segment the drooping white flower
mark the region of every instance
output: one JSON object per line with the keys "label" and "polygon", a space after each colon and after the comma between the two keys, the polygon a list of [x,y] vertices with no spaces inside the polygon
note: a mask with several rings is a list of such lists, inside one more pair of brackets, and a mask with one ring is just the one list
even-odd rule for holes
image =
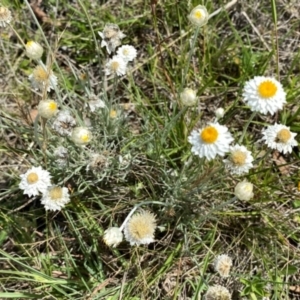
{"label": "drooping white flower", "polygon": [[34,69],[32,74],[29,76],[29,80],[30,80],[34,89],[44,91],[42,90],[46,90],[48,92],[49,92],[57,86],[57,77],[53,74],[52,70],[48,70],[46,69],[42,66],[38,65]]}
{"label": "drooping white flower", "polygon": [[183,106],[194,106],[197,102],[197,98],[196,91],[190,88],[185,88],[180,95],[180,99]]}
{"label": "drooping white flower", "polygon": [[102,32],[99,31],[98,33],[102,39],[101,43],[101,47],[106,47],[108,53],[110,54],[115,51],[116,48],[121,45],[121,41],[126,35],[122,32],[117,24],[107,23],[109,24],[106,24]]}
{"label": "drooping white flower", "polygon": [[70,196],[67,187],[51,186],[43,193],[43,198],[42,196],[41,202],[44,206],[46,210],[55,211],[60,211],[66,204],[70,202]]}
{"label": "drooping white flower", "polygon": [[229,169],[231,174],[235,174],[239,175],[243,174],[248,173],[251,168],[253,168],[253,157],[250,151],[247,150],[245,146],[235,145],[230,147],[229,151],[230,153],[227,159],[223,160],[225,164],[226,168],[228,168]]}
{"label": "drooping white flower", "polygon": [[154,234],[156,227],[156,221],[155,216],[151,213],[147,211],[143,211],[134,215],[129,219],[125,225],[124,231],[125,239],[132,245],[148,244],[154,242]]}
{"label": "drooping white flower", "polygon": [[76,121],[71,115],[69,111],[65,110],[63,110],[58,113],[51,127],[61,135],[64,136],[70,136],[72,132],[72,130],[76,125]]}
{"label": "drooping white flower", "polygon": [[193,145],[191,150],[194,154],[199,156],[200,158],[204,157],[209,160],[214,159],[217,155],[224,156],[229,150],[230,144],[233,140],[233,138],[228,130],[226,126],[215,123],[209,123],[209,125],[199,130],[193,130],[187,140]]}
{"label": "drooping white flower", "polygon": [[24,191],[24,194],[26,194],[30,197],[32,196],[36,196],[40,193],[44,193],[51,184],[51,176],[49,172],[45,170],[43,170],[41,166],[37,167],[33,167],[30,169],[24,174],[20,175],[21,179],[21,181],[19,185],[19,188]]}
{"label": "drooping white flower", "polygon": [[43,53],[43,47],[38,43],[34,41],[28,41],[25,46],[26,51],[26,55],[30,58],[33,59],[37,59],[37,60],[41,58]]}
{"label": "drooping white flower", "polygon": [[249,106],[251,110],[265,114],[270,113],[271,115],[275,114],[279,110],[281,110],[286,102],[286,94],[280,82],[271,77],[257,76],[252,79],[246,82],[244,87],[243,94],[243,101]]}
{"label": "drooping white flower", "polygon": [[106,65],[105,72],[106,75],[110,75],[112,74],[120,76],[125,75],[127,67],[127,63],[120,57],[116,55],[114,57],[108,61]]}
{"label": "drooping white flower", "polygon": [[227,288],[224,287],[219,285],[215,285],[209,287],[205,295],[204,296],[204,300],[229,300],[232,298],[230,293]]}
{"label": "drooping white flower", "polygon": [[104,233],[103,240],[107,246],[110,246],[115,247],[120,244],[123,240],[123,234],[120,229],[121,228],[115,227],[111,227],[104,231]]}
{"label": "drooping white flower", "polygon": [[274,125],[271,125],[262,131],[263,136],[262,141],[263,139],[269,148],[278,150],[279,152],[283,152],[284,154],[289,153],[291,153],[293,147],[298,145],[297,141],[295,139],[296,133],[291,132],[289,127],[279,124],[275,123]]}
{"label": "drooping white flower", "polygon": [[72,132],[71,137],[71,138],[75,144],[80,145],[84,145],[88,144],[91,140],[92,138],[92,134],[90,130],[84,127],[75,127]]}
{"label": "drooping white flower", "polygon": [[241,182],[240,182],[236,185],[234,193],[236,197],[240,200],[245,201],[249,201],[254,196],[253,191],[253,184],[245,180]]}
{"label": "drooping white flower", "polygon": [[199,5],[195,7],[194,7],[190,13],[188,17],[188,18],[192,24],[198,27],[201,27],[207,24],[209,15],[207,11],[206,7],[202,6],[203,5]]}
{"label": "drooping white flower", "polygon": [[95,112],[97,109],[101,108],[105,108],[106,106],[104,101],[99,98],[95,95],[90,95],[89,100],[85,105],[89,107],[91,112]]}
{"label": "drooping white flower", "polygon": [[62,146],[58,146],[54,151],[54,153],[53,154],[56,159],[55,164],[58,166],[62,167],[67,165],[68,159],[68,152],[67,148],[66,148]]}
{"label": "drooping white flower", "polygon": [[136,58],[137,54],[137,50],[133,46],[129,45],[124,45],[120,47],[119,47],[117,51],[117,56],[118,56],[124,60],[126,62],[132,61]]}
{"label": "drooping white flower", "polygon": [[12,18],[12,16],[10,10],[8,8],[1,6],[0,7],[0,27],[5,27],[11,22]]}
{"label": "drooping white flower", "polygon": [[232,265],[232,259],[226,254],[221,254],[223,255],[218,255],[214,261],[214,268],[216,272],[218,272],[221,277],[228,277],[230,272],[230,269]]}
{"label": "drooping white flower", "polygon": [[46,119],[48,119],[56,115],[58,111],[58,105],[56,101],[49,99],[45,99],[47,100],[41,100],[38,106],[38,114],[42,117]]}

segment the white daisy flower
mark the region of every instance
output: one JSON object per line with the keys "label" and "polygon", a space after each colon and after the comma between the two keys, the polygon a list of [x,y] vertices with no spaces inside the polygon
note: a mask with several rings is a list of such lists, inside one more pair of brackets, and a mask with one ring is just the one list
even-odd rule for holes
{"label": "white daisy flower", "polygon": [[71,115],[69,111],[65,110],[59,112],[52,125],[52,128],[61,135],[64,136],[70,136],[72,132],[72,130],[76,125],[76,121]]}
{"label": "white daisy flower", "polygon": [[121,41],[126,35],[120,30],[118,25],[116,24],[115,24],[110,23],[106,24],[102,32],[99,31],[98,33],[102,39],[101,43],[101,47],[106,47],[108,53],[110,54],[115,51],[116,47],[120,46],[121,45]]}
{"label": "white daisy flower", "polygon": [[10,10],[8,8],[0,6],[0,27],[5,27],[11,22],[12,18],[12,16]]}
{"label": "white daisy flower", "polygon": [[41,100],[38,106],[38,114],[42,117],[46,119],[48,119],[52,117],[57,114],[58,110],[58,105],[56,101],[49,99],[45,99],[47,100]]}
{"label": "white daisy flower", "polygon": [[125,75],[127,67],[127,63],[120,57],[115,55],[114,57],[107,62],[105,70],[105,74],[108,75],[112,74],[120,76]]}
{"label": "white daisy flower", "polygon": [[41,58],[43,53],[43,49],[41,45],[39,43],[32,41],[28,41],[25,46],[26,51],[26,55],[30,58],[33,59],[37,59],[37,60]]}
{"label": "white daisy flower", "polygon": [[40,193],[44,193],[51,184],[51,176],[49,172],[45,170],[43,170],[41,166],[37,167],[33,167],[30,169],[24,174],[20,175],[21,179],[21,181],[19,185],[19,188],[23,190],[25,195],[26,193],[29,197],[33,196],[37,196]]}
{"label": "white daisy flower", "polygon": [[90,130],[84,127],[75,127],[72,132],[71,137],[71,138],[75,144],[80,145],[84,145],[88,144],[91,140],[92,138],[92,134]]}
{"label": "white daisy flower", "polygon": [[229,146],[233,139],[227,127],[216,123],[209,123],[206,127],[199,130],[193,130],[187,140],[193,145],[191,150],[194,154],[199,156],[200,158],[205,157],[209,160],[214,159],[217,155],[224,156],[229,150]]}
{"label": "white daisy flower", "polygon": [[204,296],[204,300],[218,300],[216,299],[225,300],[229,300],[232,298],[230,293],[228,289],[222,286],[218,285],[214,285],[209,287],[205,295]]}
{"label": "white daisy flower", "polygon": [[221,254],[223,255],[218,255],[214,261],[214,268],[216,272],[218,272],[221,277],[228,277],[230,272],[230,269],[232,265],[232,259],[226,254]]}
{"label": "white daisy flower", "polygon": [[70,196],[67,187],[50,186],[43,195],[41,202],[44,206],[46,210],[55,211],[60,211],[66,204],[70,202]]}
{"label": "white daisy flower", "polygon": [[117,56],[121,57],[125,62],[133,61],[136,57],[137,55],[137,51],[134,46],[128,45],[124,45],[119,48],[118,48],[117,52]]}
{"label": "white daisy flower", "polygon": [[185,88],[180,95],[180,98],[182,105],[187,106],[194,106],[197,102],[197,98],[196,91],[190,88]]}
{"label": "white daisy flower", "polygon": [[104,231],[104,233],[103,240],[107,246],[110,246],[115,247],[120,244],[123,240],[123,234],[120,229],[121,228],[115,227],[111,227]]}
{"label": "white daisy flower", "polygon": [[246,82],[244,87],[243,94],[243,101],[249,106],[251,110],[265,114],[270,113],[271,115],[275,114],[279,110],[281,110],[286,102],[286,95],[280,82],[271,77],[257,76],[252,79]]}
{"label": "white daisy flower", "polygon": [[254,195],[253,190],[253,184],[245,180],[243,181],[238,183],[235,188],[234,193],[236,197],[240,200],[244,201],[248,201],[253,198]]}
{"label": "white daisy flower", "polygon": [[198,27],[201,27],[207,24],[209,15],[207,11],[206,7],[202,6],[203,5],[199,5],[195,7],[194,7],[190,14],[189,14],[188,18],[192,24]]}
{"label": "white daisy flower", "polygon": [[43,91],[44,89],[48,92],[49,92],[57,86],[57,78],[53,73],[51,70],[46,70],[43,66],[37,65],[34,70],[32,74],[29,76],[29,80],[30,80],[34,89]]}
{"label": "white daisy flower", "polygon": [[147,211],[143,211],[134,215],[129,219],[125,225],[124,231],[125,239],[132,245],[148,244],[154,242],[154,234],[156,227],[156,221],[155,216],[151,213]]}
{"label": "white daisy flower", "polygon": [[263,136],[262,141],[263,139],[269,148],[278,150],[279,152],[283,152],[284,154],[289,153],[291,153],[293,147],[298,145],[297,140],[296,142],[295,137],[297,134],[290,131],[290,128],[284,125],[274,123],[276,124],[272,125],[271,125],[262,131]]}
{"label": "white daisy flower", "polygon": [[225,167],[229,169],[231,174],[235,174],[240,175],[246,173],[248,173],[251,168],[253,168],[253,158],[251,152],[247,150],[245,146],[236,145],[234,146],[230,146],[229,153],[230,151],[229,157],[222,161],[225,163]]}

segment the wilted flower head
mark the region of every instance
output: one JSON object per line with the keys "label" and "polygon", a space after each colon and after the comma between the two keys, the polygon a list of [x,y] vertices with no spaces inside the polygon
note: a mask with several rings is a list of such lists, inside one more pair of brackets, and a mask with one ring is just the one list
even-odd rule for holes
{"label": "wilted flower head", "polygon": [[42,197],[41,202],[44,206],[46,210],[56,211],[60,211],[66,204],[70,202],[70,198],[68,190],[66,187],[52,186],[45,191],[45,192]]}
{"label": "wilted flower head", "polygon": [[101,46],[102,47],[106,47],[108,53],[110,54],[115,51],[116,48],[121,45],[121,41],[126,35],[122,32],[117,24],[107,23],[109,24],[106,24],[103,30],[103,32],[98,32],[98,33],[102,39]]}
{"label": "wilted flower head", "polygon": [[39,59],[41,58],[43,53],[43,49],[41,45],[38,43],[34,41],[28,41],[25,46],[26,50],[26,54],[29,58],[34,59]]}
{"label": "wilted flower head", "polygon": [[46,119],[48,119],[52,117],[57,114],[58,110],[58,104],[54,100],[48,99],[46,100],[41,100],[38,106],[38,114],[42,117]]}
{"label": "wilted flower head", "polygon": [[52,128],[60,134],[60,135],[65,136],[70,136],[73,128],[76,126],[76,121],[71,115],[69,111],[65,110],[59,112],[52,125]]}
{"label": "wilted flower head", "polygon": [[61,146],[58,146],[54,151],[53,155],[58,159],[54,162],[59,166],[65,166],[67,164],[68,156],[68,151],[65,147]]}
{"label": "wilted flower head", "polygon": [[5,27],[11,22],[12,18],[12,16],[10,10],[8,8],[1,6],[0,7],[0,27]]}
{"label": "wilted flower head", "polygon": [[91,170],[96,172],[101,170],[106,166],[109,164],[109,159],[107,155],[105,155],[98,153],[91,153],[90,155],[90,159],[88,164],[86,168],[87,171]]}
{"label": "wilted flower head", "polygon": [[214,262],[214,267],[215,271],[219,273],[221,277],[228,277],[230,272],[230,269],[232,265],[232,259],[228,255],[224,254],[217,256]]}
{"label": "wilted flower head", "polygon": [[269,148],[278,150],[279,152],[283,152],[284,154],[289,153],[291,153],[293,147],[298,145],[297,140],[296,142],[295,137],[297,134],[290,131],[290,128],[284,125],[275,123],[274,125],[271,125],[262,131],[263,136],[262,141],[263,139]]}
{"label": "wilted flower head", "polygon": [[239,200],[246,201],[250,200],[254,196],[253,191],[253,184],[245,180],[241,182],[240,182],[236,185],[234,193],[235,193],[235,195]]}
{"label": "wilted flower head", "polygon": [[209,123],[207,126],[199,130],[193,130],[191,134],[188,138],[188,141],[193,145],[191,150],[194,154],[199,156],[200,158],[204,157],[209,160],[214,159],[217,155],[224,156],[227,151],[228,153],[230,143],[233,141],[233,138],[228,130],[226,126],[215,123]]}
{"label": "wilted flower head", "polygon": [[224,108],[220,107],[217,109],[216,108],[215,114],[217,119],[219,119],[223,117],[225,112]]}
{"label": "wilted flower head", "polygon": [[155,216],[151,213],[147,211],[143,211],[134,215],[129,219],[125,225],[124,232],[125,237],[128,242],[132,245],[148,244],[154,242],[154,234],[156,227],[156,221]]}
{"label": "wilted flower head", "polygon": [[226,164],[224,165],[229,169],[231,174],[235,174],[240,175],[246,173],[250,172],[249,171],[253,166],[252,161],[253,163],[253,158],[251,152],[247,150],[245,146],[235,145],[230,147],[229,152],[230,150],[230,153],[227,159],[226,159],[222,161]]}
{"label": "wilted flower head", "polygon": [[89,107],[91,112],[95,112],[97,109],[101,108],[105,108],[106,105],[105,105],[104,101],[99,98],[95,95],[90,95],[88,103],[85,105]]}
{"label": "wilted flower head", "polygon": [[128,45],[124,45],[120,47],[119,47],[117,51],[117,56],[118,56],[124,60],[126,62],[127,62],[131,61],[135,59],[137,55],[137,51],[134,46]]}
{"label": "wilted flower head", "polygon": [[205,7],[201,5],[197,5],[199,6],[194,7],[188,17],[191,23],[196,26],[199,27],[201,27],[207,24],[209,15],[207,11],[206,7]]}
{"label": "wilted flower head", "polygon": [[84,145],[88,144],[91,140],[92,138],[92,134],[90,130],[84,127],[75,127],[72,132],[71,137],[71,138],[75,144],[80,145]]}
{"label": "wilted flower head", "polygon": [[119,245],[123,240],[123,235],[120,229],[121,228],[115,227],[111,227],[104,231],[104,233],[103,240],[107,246],[110,246],[115,247]]}
{"label": "wilted flower head", "polygon": [[227,288],[224,287],[219,285],[215,285],[209,287],[204,297],[205,300],[229,300],[231,299],[231,295]]}
{"label": "wilted flower head", "polygon": [[180,98],[182,105],[187,106],[194,106],[197,102],[197,98],[196,91],[192,89],[188,88],[185,88],[181,94],[180,93]]}
{"label": "wilted flower head", "polygon": [[106,63],[105,74],[107,75],[111,75],[111,74],[120,76],[125,75],[127,67],[127,63],[120,57],[116,55]]}
{"label": "wilted flower head", "polygon": [[38,167],[33,167],[30,169],[24,174],[20,175],[21,179],[21,181],[19,185],[19,188],[23,190],[25,195],[26,193],[29,197],[33,196],[37,196],[40,192],[44,193],[51,184],[51,177],[48,171],[44,170],[40,166]]}
{"label": "wilted flower head", "polygon": [[46,69],[42,66],[38,65],[34,69],[32,74],[29,76],[29,80],[30,80],[34,89],[41,90],[41,91],[45,90],[49,93],[51,89],[55,89],[57,85],[57,77],[53,74],[52,70],[48,70]]}
{"label": "wilted flower head", "polygon": [[261,76],[257,76],[252,79],[246,82],[244,87],[243,94],[243,101],[249,106],[252,111],[256,111],[265,114],[269,113],[272,115],[283,108],[283,106],[286,102],[286,94],[280,82],[279,82],[274,78]]}

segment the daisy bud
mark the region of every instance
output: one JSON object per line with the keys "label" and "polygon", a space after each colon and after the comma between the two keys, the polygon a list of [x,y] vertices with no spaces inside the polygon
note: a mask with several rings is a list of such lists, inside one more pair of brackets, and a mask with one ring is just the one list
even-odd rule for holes
{"label": "daisy bud", "polygon": [[234,193],[236,197],[240,200],[247,201],[254,197],[253,190],[253,184],[244,180],[244,181],[238,183],[235,188],[235,192]]}
{"label": "daisy bud", "polygon": [[227,288],[224,287],[219,285],[216,285],[209,287],[204,297],[205,300],[217,300],[215,299],[229,300],[231,299],[231,295]]}
{"label": "daisy bud", "polygon": [[198,27],[201,27],[207,24],[209,15],[206,8],[204,6],[200,5],[198,5],[192,10],[188,17],[188,18],[192,24]]}
{"label": "daisy bud", "polygon": [[81,127],[75,127],[72,132],[71,137],[71,138],[75,144],[80,145],[85,145],[89,143],[91,141],[92,137],[92,133],[87,128]]}
{"label": "daisy bud", "polygon": [[189,88],[185,88],[181,94],[180,93],[180,98],[182,105],[187,106],[192,106],[196,104],[197,100],[196,91],[193,90]]}
{"label": "daisy bud", "polygon": [[123,235],[120,229],[121,228],[115,227],[111,227],[104,231],[104,233],[103,240],[107,246],[110,246],[115,247],[121,243],[123,239]]}
{"label": "daisy bud", "polygon": [[10,23],[12,19],[12,16],[10,10],[5,7],[0,6],[0,27],[6,27],[6,25]]}
{"label": "daisy bud", "polygon": [[219,119],[223,117],[225,112],[223,108],[221,107],[219,108],[215,111],[216,118]]}
{"label": "daisy bud", "polygon": [[40,59],[43,53],[43,49],[41,45],[39,43],[32,41],[28,41],[25,46],[26,50],[26,54],[29,58],[34,59]]}
{"label": "daisy bud", "polygon": [[57,114],[58,110],[58,106],[56,102],[54,100],[49,99],[40,101],[38,107],[38,112],[40,116],[46,119],[48,119],[52,117]]}

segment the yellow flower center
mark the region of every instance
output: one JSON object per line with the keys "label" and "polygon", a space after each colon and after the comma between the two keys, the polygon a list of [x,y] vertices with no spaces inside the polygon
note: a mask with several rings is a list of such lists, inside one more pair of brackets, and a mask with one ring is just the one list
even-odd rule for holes
{"label": "yellow flower center", "polygon": [[139,240],[144,238],[148,236],[153,234],[154,228],[154,224],[149,223],[147,219],[143,220],[140,216],[140,218],[135,220],[131,222],[129,222],[128,227],[129,231],[133,238]]}
{"label": "yellow flower center", "polygon": [[39,179],[38,175],[35,173],[33,172],[27,175],[27,180],[28,184],[32,184],[36,183]]}
{"label": "yellow flower center", "polygon": [[85,143],[89,141],[90,138],[88,133],[84,134],[81,135],[81,140]]}
{"label": "yellow flower center", "polygon": [[55,186],[50,189],[49,193],[51,200],[55,201],[61,199],[63,195],[63,189],[60,187]]}
{"label": "yellow flower center", "polygon": [[42,66],[38,66],[38,68],[37,66],[33,72],[33,76],[36,81],[38,81],[43,82],[48,80],[49,76],[48,72],[46,72]]}
{"label": "yellow flower center", "polygon": [[289,130],[287,129],[281,129],[277,134],[276,139],[277,137],[277,140],[281,143],[286,143],[290,140],[291,136],[291,134]]}
{"label": "yellow flower center", "polygon": [[209,126],[205,128],[201,131],[200,137],[204,142],[209,144],[214,143],[217,139],[219,134],[218,133],[217,129],[211,126]]}
{"label": "yellow flower center", "polygon": [[30,46],[34,45],[34,41],[28,41],[26,44],[27,47],[32,47]]}
{"label": "yellow flower center", "polygon": [[263,98],[268,98],[272,97],[276,94],[277,90],[277,88],[276,84],[269,80],[265,80],[267,81],[263,81],[258,87],[258,91],[259,95]]}
{"label": "yellow flower center", "polygon": [[203,16],[201,11],[200,10],[196,10],[198,11],[195,11],[194,16],[195,18],[199,19],[203,18],[201,17]]}
{"label": "yellow flower center", "polygon": [[0,7],[0,18],[4,20],[2,20],[1,21],[5,20],[3,21],[7,21],[6,20],[9,16],[9,10],[5,7]]}
{"label": "yellow flower center", "polygon": [[115,72],[118,70],[119,66],[119,62],[115,61],[114,60],[111,64],[111,69]]}
{"label": "yellow flower center", "polygon": [[247,157],[246,153],[240,150],[238,150],[234,151],[231,155],[231,158],[232,162],[236,165],[241,166],[245,164],[246,158]]}
{"label": "yellow flower center", "polygon": [[49,104],[49,110],[53,111],[57,110],[57,103],[53,101],[52,100]]}
{"label": "yellow flower center", "polygon": [[111,110],[109,116],[110,114],[110,118],[114,118],[112,119],[116,118],[117,114],[117,111],[115,110]]}
{"label": "yellow flower center", "polygon": [[127,56],[129,53],[128,49],[124,48],[126,49],[123,49],[123,52],[124,56]]}

